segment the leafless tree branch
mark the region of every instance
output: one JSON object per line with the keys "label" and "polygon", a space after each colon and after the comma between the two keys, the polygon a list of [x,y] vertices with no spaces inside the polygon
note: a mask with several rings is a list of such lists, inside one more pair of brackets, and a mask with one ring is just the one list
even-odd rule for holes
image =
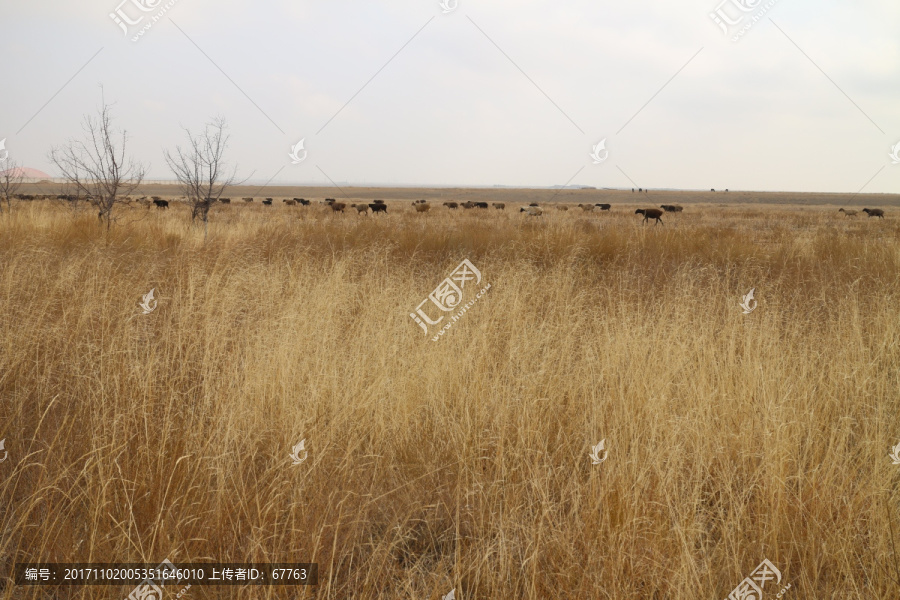
{"label": "leafless tree branch", "polygon": [[[11,213],[11,199],[17,192],[22,182],[24,176],[24,172],[14,160],[10,160],[3,165],[7,167],[0,175],[0,201],[5,201],[8,214]],[[0,204],[0,213],[2,213],[2,204]]]}
{"label": "leafless tree branch", "polygon": [[204,130],[200,133],[195,135],[185,128],[188,140],[187,148],[177,146],[174,152],[166,151],[165,156],[168,164],[181,186],[181,191],[191,209],[191,222],[201,220],[206,231],[211,206],[220,198],[226,188],[236,184],[236,168],[228,175],[223,174],[225,167],[224,155],[230,137],[226,132],[227,124],[224,118],[218,117],[205,125]]}
{"label": "leafless tree branch", "polygon": [[123,130],[118,145],[115,138],[120,137],[113,131],[110,107],[104,103],[99,113],[99,118],[85,117],[85,140],[72,140],[60,148],[52,148],[50,159],[62,173],[64,178],[75,188],[78,196],[85,196],[98,210],[98,218],[109,230],[115,206],[129,202],[127,196],[139,186],[145,175],[145,167],[126,156],[127,133]]}

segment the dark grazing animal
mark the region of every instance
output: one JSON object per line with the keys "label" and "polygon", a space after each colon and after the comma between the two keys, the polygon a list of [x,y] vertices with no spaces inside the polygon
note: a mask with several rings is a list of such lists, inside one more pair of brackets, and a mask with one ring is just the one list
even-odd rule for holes
{"label": "dark grazing animal", "polygon": [[157,199],[153,199],[153,204],[159,209],[168,209],[169,205],[169,202],[165,200]]}
{"label": "dark grazing animal", "polygon": [[466,209],[470,209],[475,207],[475,203],[471,201],[467,201],[467,202],[461,204],[462,207]]}
{"label": "dark grazing animal", "polygon": [[296,199],[299,203],[300,204],[304,206],[309,206],[311,203],[311,201],[300,198],[301,199]]}
{"label": "dark grazing animal", "polygon": [[219,201],[224,204],[230,204],[231,200],[230,198],[220,198]]}
{"label": "dark grazing animal", "polygon": [[537,203],[530,203],[529,206],[533,207],[537,207],[540,205]]}
{"label": "dark grazing animal", "polygon": [[601,211],[610,211],[611,209],[611,204],[606,203],[604,204],[595,204],[595,206],[600,208]]}
{"label": "dark grazing animal", "polygon": [[483,209],[487,209],[488,207],[488,203],[486,202],[475,202],[475,207],[478,208]]}
{"label": "dark grazing animal", "polygon": [[637,209],[634,214],[643,214],[644,216],[642,223],[643,224],[649,219],[655,219],[658,224],[663,224],[661,217],[664,211],[657,209]]}
{"label": "dark grazing animal", "polygon": [[343,213],[343,212],[347,205],[344,203],[340,203],[333,200],[329,205],[334,213],[339,212]]}
{"label": "dark grazing animal", "polygon": [[672,212],[674,213],[683,211],[683,207],[679,205],[661,205],[660,208],[662,208],[667,212]]}
{"label": "dark grazing animal", "polygon": [[387,208],[386,204],[377,203],[369,204],[369,208],[373,211],[373,214],[380,212],[387,213]]}
{"label": "dark grazing animal", "polygon": [[458,209],[459,205],[457,202],[444,202],[443,205],[448,207],[450,209]]}
{"label": "dark grazing animal", "polygon": [[290,200],[286,199],[285,198],[284,203],[289,206],[293,206],[296,205],[296,201],[291,199]]}
{"label": "dark grazing animal", "polygon": [[271,198],[267,198],[262,201],[262,204],[269,206],[271,206],[273,201],[272,200]]}
{"label": "dark grazing animal", "polygon": [[[378,200],[373,200],[373,203],[378,204],[385,204],[384,200],[376,199]],[[424,203],[425,201],[426,200],[422,200],[418,202],[420,202]]]}
{"label": "dark grazing animal", "polygon": [[867,213],[868,217],[877,217],[884,218],[884,211],[881,209],[873,209],[863,208],[863,212]]}

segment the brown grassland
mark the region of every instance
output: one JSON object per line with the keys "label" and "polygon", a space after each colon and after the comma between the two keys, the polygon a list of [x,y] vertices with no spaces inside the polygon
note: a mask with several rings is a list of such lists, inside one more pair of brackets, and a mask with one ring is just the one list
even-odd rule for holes
{"label": "brown grassland", "polygon": [[[594,599],[661,600],[722,599],[766,557],[781,570],[783,580],[764,589],[769,599],[790,583],[785,599],[896,599],[900,593],[900,469],[887,456],[900,437],[900,214],[887,208],[887,219],[847,218],[835,206],[743,205],[691,204],[660,226],[641,225],[636,206],[657,206],[678,197],[622,195],[610,214],[546,209],[543,217],[528,217],[509,204],[505,211],[450,211],[437,202],[429,214],[415,214],[409,200],[388,200],[388,215],[333,215],[325,206],[244,205],[236,191],[231,205],[214,207],[207,236],[189,224],[187,209],[121,208],[109,234],[98,226],[96,214],[49,201],[19,202],[0,217],[0,432],[9,458],[0,464],[0,578],[9,578],[15,562],[316,562],[317,587],[191,587],[188,598],[439,599],[455,587],[457,599]],[[464,257],[475,263],[492,289],[435,343],[408,315]],[[7,579],[0,598],[125,598],[133,586],[16,587]],[[155,287],[159,308],[144,316],[136,304]],[[593,466],[587,453],[605,438],[608,460]],[[287,455],[304,438],[309,458],[295,467]],[[738,303],[754,287],[759,308],[744,315]]]}

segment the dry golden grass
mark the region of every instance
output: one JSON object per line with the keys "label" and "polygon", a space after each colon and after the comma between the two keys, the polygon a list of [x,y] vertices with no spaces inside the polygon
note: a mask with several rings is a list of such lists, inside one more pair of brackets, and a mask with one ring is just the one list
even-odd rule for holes
{"label": "dry golden grass", "polygon": [[[787,598],[897,598],[900,582],[898,469],[886,455],[900,439],[900,220],[848,219],[831,208],[691,206],[661,226],[641,226],[633,206],[602,215],[547,210],[541,219],[506,210],[415,213],[408,202],[391,204],[385,217],[331,216],[324,207],[246,206],[236,200],[212,213],[208,239],[187,225],[187,210],[125,209],[107,236],[90,213],[78,215],[50,202],[20,203],[0,219],[0,431],[10,457],[0,465],[0,576],[10,576],[13,562],[317,562],[317,588],[191,587],[190,598],[282,598],[437,599],[455,587],[460,599],[643,599],[723,598],[766,557],[781,570]],[[478,266],[492,289],[435,344],[407,316],[464,257]],[[61,587],[58,598],[125,597],[128,587]],[[47,589],[6,586],[0,598],[48,598]],[[605,438],[610,458],[594,467],[587,452]],[[155,287],[160,306],[143,316],[136,303]],[[759,308],[745,316],[737,303],[754,286]],[[309,458],[292,467],[290,448],[305,437]]]}

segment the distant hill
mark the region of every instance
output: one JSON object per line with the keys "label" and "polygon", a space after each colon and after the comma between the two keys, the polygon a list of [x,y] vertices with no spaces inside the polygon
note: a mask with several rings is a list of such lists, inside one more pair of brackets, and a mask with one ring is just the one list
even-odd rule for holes
{"label": "distant hill", "polygon": [[49,180],[53,178],[51,176],[37,169],[25,167],[17,167],[13,169],[8,169],[4,171],[0,171],[0,177],[3,177],[7,175],[18,177],[20,176],[24,179],[42,179]]}

